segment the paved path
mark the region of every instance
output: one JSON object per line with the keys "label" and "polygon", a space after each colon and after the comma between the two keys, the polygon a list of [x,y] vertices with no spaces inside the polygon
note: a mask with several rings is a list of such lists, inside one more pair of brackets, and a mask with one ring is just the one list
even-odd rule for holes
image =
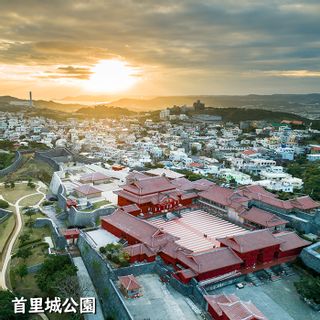
{"label": "paved path", "polygon": [[85,320],[99,320],[104,319],[102,309],[100,304],[99,299],[92,282],[88,272],[81,257],[76,257],[74,258],[73,259],[74,263],[78,269],[77,274],[81,290],[81,297],[95,297],[96,301],[96,314],[85,314],[84,316]]}
{"label": "paved path", "polygon": [[14,244],[20,233],[23,225],[23,223],[20,210],[21,209],[20,202],[26,198],[36,195],[41,194],[43,195],[42,199],[38,201],[38,202],[34,207],[38,208],[45,197],[45,194],[39,189],[44,186],[38,182],[38,187],[35,193],[29,194],[22,197],[17,200],[14,204],[10,202],[10,205],[14,206],[15,208],[16,223],[15,228],[12,234],[6,249],[5,255],[3,258],[3,263],[2,270],[0,270],[0,287],[5,290],[8,289],[6,281],[6,275],[11,258],[12,251]]}

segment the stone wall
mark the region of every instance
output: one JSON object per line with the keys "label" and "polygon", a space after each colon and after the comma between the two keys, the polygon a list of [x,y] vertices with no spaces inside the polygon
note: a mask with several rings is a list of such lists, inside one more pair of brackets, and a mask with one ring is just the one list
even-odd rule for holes
{"label": "stone wall", "polygon": [[[320,242],[318,242],[308,247],[303,249],[300,255],[300,257],[304,263],[306,265],[310,268],[314,270],[319,273],[320,273]],[[315,251],[318,250],[319,250],[319,252]]]}
{"label": "stone wall", "polygon": [[93,227],[96,226],[96,221],[100,216],[104,216],[112,214],[115,211],[116,207],[112,205],[109,206],[91,211],[82,211],[78,210],[74,207],[70,207],[68,214],[68,221],[70,225],[75,226],[89,226]]}
{"label": "stone wall", "polygon": [[51,166],[54,170],[54,171],[58,171],[60,170],[60,166],[59,166],[58,162],[57,162],[51,157],[49,152],[42,152],[36,151],[35,154],[35,159],[42,161],[46,163]]}
{"label": "stone wall", "polygon": [[16,151],[14,160],[12,164],[6,168],[0,170],[0,177],[6,176],[7,175],[15,171],[21,166],[23,162],[23,158],[20,152],[18,151]]}
{"label": "stone wall", "polygon": [[85,234],[81,231],[77,244],[81,253],[82,258],[100,299],[101,304],[103,311],[105,317],[110,316],[116,316],[117,319],[126,320],[131,320],[133,318],[126,306],[122,297],[115,285],[117,278],[112,268],[107,263],[100,254],[91,247],[87,241]]}
{"label": "stone wall", "polygon": [[55,224],[51,219],[47,218],[37,218],[34,223],[34,227],[37,228],[41,228],[47,226],[49,226],[51,230],[53,240],[56,248],[63,250],[66,247],[67,243],[66,239],[60,234]]}
{"label": "stone wall", "polygon": [[0,224],[6,220],[12,213],[13,212],[5,209],[0,208]]}

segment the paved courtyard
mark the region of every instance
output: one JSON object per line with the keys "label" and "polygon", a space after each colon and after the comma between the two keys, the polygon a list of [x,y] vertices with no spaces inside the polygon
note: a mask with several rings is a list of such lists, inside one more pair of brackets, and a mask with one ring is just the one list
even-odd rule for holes
{"label": "paved courtyard", "polygon": [[143,296],[135,299],[125,299],[126,304],[133,317],[138,320],[148,319],[157,320],[175,320],[179,319],[188,320],[192,320],[201,319],[200,315],[195,312],[199,311],[191,309],[195,307],[192,303],[191,300],[183,296],[172,288],[161,283],[158,276],[154,274],[145,274],[147,275],[138,276],[137,278],[140,284],[143,288]]}
{"label": "paved courtyard", "polygon": [[320,313],[313,310],[305,303],[301,300],[294,287],[294,283],[298,278],[298,276],[291,276],[274,282],[270,282],[258,287],[248,285],[242,289],[238,289],[233,285],[216,290],[210,294],[226,293],[227,294],[234,293],[242,300],[246,301],[251,300],[256,306],[259,309],[263,312],[268,319],[273,320],[320,320]]}

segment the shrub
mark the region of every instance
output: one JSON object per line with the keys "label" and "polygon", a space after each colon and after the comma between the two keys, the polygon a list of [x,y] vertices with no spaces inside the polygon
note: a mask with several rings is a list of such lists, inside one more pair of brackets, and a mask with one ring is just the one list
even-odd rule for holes
{"label": "shrub", "polygon": [[0,208],[5,209],[7,209],[9,206],[8,202],[4,200],[0,199]]}

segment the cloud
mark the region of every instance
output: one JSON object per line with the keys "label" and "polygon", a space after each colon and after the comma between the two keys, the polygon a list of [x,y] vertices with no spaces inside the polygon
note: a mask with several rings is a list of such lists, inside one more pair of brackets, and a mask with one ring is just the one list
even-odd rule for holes
{"label": "cloud", "polygon": [[[260,0],[225,0],[197,1],[189,0],[165,1],[101,0],[57,0],[53,1],[33,0],[24,1],[14,0],[2,0],[0,14],[0,64],[39,66],[47,67],[50,73],[37,75],[44,78],[66,78],[85,79],[90,75],[77,69],[81,66],[88,69],[101,60],[116,58],[124,59],[133,66],[142,67],[148,74],[147,78],[167,80],[171,84],[171,80],[175,82],[176,91],[188,93],[188,90],[204,90],[208,93],[214,91],[212,83],[219,82],[236,86],[237,81],[232,78],[238,78],[239,85],[245,73],[257,69],[256,77],[262,76],[260,90],[264,90],[264,76],[294,78],[294,75],[285,75],[282,70],[307,70],[303,77],[314,78],[320,68],[320,43],[318,39],[320,32],[320,24],[319,19],[320,5],[319,1],[272,0],[268,1]],[[315,81],[310,91],[317,86]],[[56,69],[60,67],[72,69]]]}

